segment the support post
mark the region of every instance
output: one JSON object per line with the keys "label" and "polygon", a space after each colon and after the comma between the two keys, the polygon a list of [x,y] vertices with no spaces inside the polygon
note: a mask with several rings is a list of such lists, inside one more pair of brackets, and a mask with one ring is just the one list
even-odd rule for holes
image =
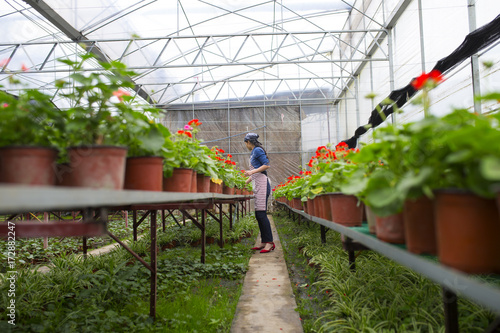
{"label": "support post", "polygon": [[[480,83],[479,62],[479,58],[478,54],[471,55],[472,84],[473,92],[474,97],[481,95]],[[477,29],[475,4],[477,0],[468,0],[468,5],[469,27],[469,31],[472,32]],[[481,114],[481,101],[474,98],[474,112]]]}
{"label": "support post", "polygon": [[233,222],[233,204],[229,203],[228,206],[229,204],[229,229],[232,230]]}
{"label": "support post", "polygon": [[[89,220],[93,218],[93,210],[87,208],[82,210],[82,223],[84,223]],[[82,247],[83,257],[86,258],[87,256],[87,237],[83,237],[83,242]]]}
{"label": "support post", "polygon": [[444,314],[445,324],[445,333],[459,333],[458,317],[457,298],[456,294],[451,291],[445,287],[442,287],[443,299]]}
{"label": "support post", "polygon": [[162,225],[162,229],[164,233],[166,231],[165,220],[166,216],[165,215],[165,210],[162,209],[161,211]]}
{"label": "support post", "polygon": [[150,214],[150,227],[151,249],[151,269],[152,267],[150,286],[150,316],[154,320],[156,316],[157,284],[157,240],[156,238],[157,234],[156,230],[157,214],[156,210],[152,210]]}
{"label": "support post", "polygon": [[220,230],[220,240],[219,244],[222,249],[224,246],[223,229],[223,210],[222,212],[223,205],[221,202],[219,205],[219,212]]}
{"label": "support post", "polygon": [[133,211],[133,240],[136,241],[137,241],[137,211],[135,208]]}
{"label": "support post", "polygon": [[356,269],[355,262],[356,256],[355,258],[355,253],[352,246],[352,239],[348,237],[345,237],[345,241],[346,247],[348,254],[349,266],[350,270],[354,272]]}
{"label": "support post", "polygon": [[320,224],[321,236],[321,241],[324,245],[326,242],[326,234],[327,228],[325,226],[321,225]]}
{"label": "support post", "polygon": [[205,209],[202,210],[201,223],[202,227],[201,234],[201,248],[202,246],[201,253],[201,263],[205,264],[206,254],[206,230],[205,213]]}

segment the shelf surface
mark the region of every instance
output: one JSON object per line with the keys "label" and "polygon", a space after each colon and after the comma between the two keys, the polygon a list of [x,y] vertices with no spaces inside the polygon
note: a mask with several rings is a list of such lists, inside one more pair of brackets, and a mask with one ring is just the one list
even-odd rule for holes
{"label": "shelf surface", "polygon": [[129,190],[114,190],[68,187],[23,186],[11,185],[0,185],[0,214],[18,213],[38,211],[66,210],[101,207],[126,206],[130,205],[187,202],[192,202],[213,199],[218,200],[241,199],[250,198],[254,196],[236,195],[230,195],[214,193],[166,192],[143,191]]}
{"label": "shelf surface", "polygon": [[487,277],[472,275],[468,275],[457,270],[439,264],[434,256],[418,255],[406,251],[406,246],[392,244],[381,241],[373,235],[369,233],[366,226],[358,227],[346,227],[334,222],[312,216],[301,210],[294,209],[283,203],[278,203],[283,205],[295,213],[299,214],[314,222],[336,231],[395,261],[423,275],[438,284],[485,307],[500,315],[500,286],[483,281],[484,278],[495,280],[497,276],[491,277]]}

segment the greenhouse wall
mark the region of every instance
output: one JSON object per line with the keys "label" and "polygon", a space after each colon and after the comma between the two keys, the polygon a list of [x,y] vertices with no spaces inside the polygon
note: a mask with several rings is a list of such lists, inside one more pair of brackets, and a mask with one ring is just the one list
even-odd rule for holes
{"label": "greenhouse wall", "polygon": [[[421,10],[418,1],[411,1],[392,30],[392,49],[394,90],[405,86],[424,71],[428,72],[433,68],[437,61],[447,56],[460,45],[469,32],[469,15],[467,1],[446,0],[438,2],[430,0],[421,0]],[[431,92],[431,113],[438,115],[442,115],[457,107],[474,110],[471,62],[466,60],[445,75],[445,81]],[[359,83],[357,92],[359,115],[362,125],[366,124],[374,105],[382,101],[391,91],[391,81],[389,62],[372,62],[364,66],[359,75]],[[479,65],[480,85],[482,94],[500,89],[499,67],[500,68],[499,46],[494,46],[479,54]],[[375,21],[382,22],[381,17],[387,19],[391,14],[390,8],[395,8],[397,1],[391,7],[389,1],[358,1],[354,6],[370,14],[371,20],[356,11],[353,11],[350,29],[374,28]],[[500,13],[500,2],[492,0],[475,1],[476,28],[488,23]],[[340,140],[350,139],[357,127],[356,122],[356,104],[349,100],[342,100],[338,105],[339,119],[348,118],[347,134]],[[423,110],[421,106],[410,103],[403,106],[401,114],[396,115],[395,122],[405,122],[417,120],[423,117]],[[367,142],[371,140],[370,131],[360,138],[359,142]],[[379,58],[384,55],[380,48],[371,58]],[[481,65],[484,60],[490,62],[494,65],[488,69]],[[351,82],[347,95],[356,90],[356,84]],[[420,13],[422,17],[423,34],[421,37],[419,18]],[[365,98],[370,92],[376,96],[373,101]],[[482,105],[482,112],[489,112],[489,105]],[[390,42],[386,37],[382,43],[386,44]],[[391,116],[388,121],[393,121]]]}
{"label": "greenhouse wall", "polygon": [[259,140],[264,146],[268,154],[272,167],[269,172],[269,176],[272,186],[284,181],[289,175],[299,173],[301,162],[301,126],[299,110],[299,106],[248,107],[242,108],[210,109],[200,109],[196,109],[192,111],[168,111],[163,121],[164,125],[168,127],[173,132],[183,128],[190,119],[200,119],[202,124],[196,138],[202,140],[204,144],[210,148],[215,146],[232,155],[232,159],[242,169],[248,170],[250,153],[244,143],[244,137],[247,132],[254,132],[259,134]]}

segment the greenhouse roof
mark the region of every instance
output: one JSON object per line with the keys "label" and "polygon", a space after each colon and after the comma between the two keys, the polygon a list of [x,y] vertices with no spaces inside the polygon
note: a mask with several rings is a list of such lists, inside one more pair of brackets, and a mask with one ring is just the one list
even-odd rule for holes
{"label": "greenhouse roof", "polygon": [[[381,18],[373,18],[365,13],[357,12],[358,22],[353,22],[354,0],[269,1],[263,0],[218,0],[214,1],[194,0],[163,1],[153,0],[99,0],[73,1],[55,0],[36,1],[5,0],[0,6],[0,21],[4,30],[0,46],[0,59],[4,59],[1,74],[7,74],[24,69],[20,74],[33,88],[55,90],[54,82],[68,76],[68,67],[56,60],[62,57],[74,58],[77,54],[91,50],[103,61],[121,60],[137,74],[132,77],[139,95],[153,104],[165,107],[199,102],[246,101],[284,99],[304,103],[320,99],[334,102],[342,97],[358,68],[368,61],[388,61],[387,46],[380,41],[388,35]],[[375,49],[382,51],[383,57],[371,57]],[[1,75],[2,85],[8,86],[7,75]]]}

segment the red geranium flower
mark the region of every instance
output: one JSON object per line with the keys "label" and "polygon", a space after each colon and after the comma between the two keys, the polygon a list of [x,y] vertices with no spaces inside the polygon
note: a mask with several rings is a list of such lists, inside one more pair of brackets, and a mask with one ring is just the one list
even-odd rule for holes
{"label": "red geranium flower", "polygon": [[419,90],[423,88],[428,82],[433,82],[431,83],[437,84],[443,81],[443,77],[440,71],[436,70],[432,70],[431,72],[422,74],[411,82],[411,84],[415,89]]}
{"label": "red geranium flower", "polygon": [[197,119],[193,119],[189,121],[188,124],[188,125],[193,126],[199,126],[203,123],[199,122],[199,120]]}
{"label": "red geranium flower", "polygon": [[189,137],[192,138],[192,133],[188,131],[185,131],[184,134]]}

